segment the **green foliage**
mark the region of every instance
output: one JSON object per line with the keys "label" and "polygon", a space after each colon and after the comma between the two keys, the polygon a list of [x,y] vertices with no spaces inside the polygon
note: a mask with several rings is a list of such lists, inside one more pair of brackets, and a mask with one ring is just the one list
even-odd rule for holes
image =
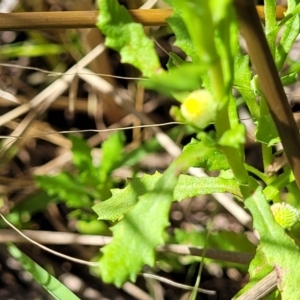
{"label": "green foliage", "polygon": [[[218,149],[215,147],[211,147],[209,154],[204,157],[201,157],[193,167],[203,168],[207,171],[228,170],[230,167],[226,158],[222,151]],[[199,143],[199,141],[195,139],[192,139],[190,143],[183,148],[183,151],[185,151],[191,147],[195,144]],[[200,136],[203,138],[203,135]]]}
{"label": "green foliage", "polygon": [[249,110],[251,115],[254,119],[258,118],[260,114],[259,111],[259,107],[258,103],[254,101],[254,95],[250,84],[252,76],[251,70],[249,68],[250,61],[248,55],[243,55],[240,50],[235,57],[234,66],[234,87],[238,90],[246,104]]}
{"label": "green foliage", "polygon": [[92,212],[91,207],[99,200],[103,201],[111,196],[110,190],[115,184],[110,175],[120,164],[124,164],[130,158],[127,156],[123,156],[123,147],[125,138],[123,132],[118,132],[111,135],[102,145],[102,156],[99,164],[95,164],[92,157],[90,148],[85,140],[75,136],[71,136],[72,146],[73,163],[76,168],[75,175],[68,172],[62,172],[53,176],[44,175],[35,177],[36,183],[48,194],[42,193],[29,199],[29,201],[22,203],[14,209],[8,218],[16,225],[22,219],[30,219],[30,215],[46,207],[49,202],[55,203],[64,202],[69,208],[73,209],[69,214],[69,218],[76,221],[76,228],[80,233],[87,234],[99,234],[110,235],[108,228],[108,224],[103,221],[96,220],[96,216]]}
{"label": "green foliage", "polygon": [[109,228],[108,230],[108,225],[104,222],[99,221],[94,219],[95,220],[89,220],[79,219],[76,224],[76,228],[78,231],[79,232],[83,234],[94,235],[100,234],[103,235],[110,235]]}
{"label": "green foliage", "polygon": [[23,225],[28,221],[30,220],[31,216],[32,216],[38,212],[41,211],[51,203],[55,204],[59,201],[56,195],[53,196],[49,195],[44,191],[39,191],[34,195],[32,195],[16,205],[7,217],[8,220],[13,224],[18,226]]}
{"label": "green foliage", "polygon": [[112,227],[113,239],[111,243],[101,249],[103,256],[100,260],[100,270],[104,281],[121,286],[126,279],[134,280],[142,266],[146,264],[153,267],[155,260],[155,247],[164,243],[164,231],[168,224],[168,216],[171,204],[174,199],[173,193],[180,173],[186,170],[190,165],[196,161],[207,152],[207,148],[200,143],[195,145],[186,151],[173,162],[163,175],[157,182],[152,190],[141,195],[136,203],[117,224]]}
{"label": "green foliage", "polygon": [[16,246],[11,244],[7,246],[7,249],[12,256],[13,257],[20,262],[24,269],[28,271],[31,274],[35,281],[39,283],[50,295],[56,299],[61,300],[66,299],[75,300],[80,299],[76,295],[71,292],[68,288],[36,263],[26,255],[19,250]]}
{"label": "green foliage", "polygon": [[[250,276],[250,280],[248,284],[240,291],[238,293],[235,297],[234,299],[235,299],[239,296],[240,296],[247,291],[266,276],[271,272],[273,271],[273,266],[272,266],[267,262],[264,254],[262,250],[262,246],[258,245],[255,256],[251,262],[249,266],[248,271]],[[273,299],[277,299],[275,298],[270,298]]]}
{"label": "green foliage", "polygon": [[144,76],[151,76],[157,73],[160,69],[160,64],[157,56],[154,50],[154,44],[150,39],[146,37],[142,25],[133,22],[127,10],[122,6],[120,6],[116,0],[112,0],[108,1],[99,1],[99,8],[101,12],[97,25],[106,37],[105,45],[119,52],[123,63],[128,63],[142,70]]}
{"label": "green foliage", "polygon": [[268,185],[263,191],[264,194],[267,200],[271,200],[275,198],[280,192],[284,187],[289,186],[287,185],[295,180],[291,170],[288,170],[281,174],[274,180],[270,183]]}
{"label": "green foliage", "polygon": [[67,50],[64,46],[55,44],[34,44],[18,43],[14,43],[16,44],[9,45],[5,45],[0,47],[0,54],[1,58],[7,58],[24,56],[25,57],[32,57],[48,55],[58,55]]}
{"label": "green foliage", "polygon": [[[132,166],[148,153],[158,151],[160,147],[158,141],[152,140],[130,153],[123,153],[125,137],[119,133],[112,135],[102,145],[102,156],[99,165],[95,166],[89,148],[85,142],[75,137],[71,137],[73,161],[77,174],[61,173],[55,176],[37,176],[36,181],[47,193],[47,201],[64,201],[70,208],[77,208],[69,216],[79,219],[78,228],[81,232],[94,233],[108,230],[106,221],[110,222],[113,238],[111,243],[102,248],[99,269],[103,280],[119,287],[127,280],[134,281],[144,265],[154,266],[156,261],[155,248],[168,240],[165,230],[169,223],[169,213],[173,202],[200,195],[216,193],[229,193],[242,202],[253,216],[253,225],[260,237],[254,258],[249,267],[250,280],[240,294],[248,290],[274,269],[278,272],[278,291],[270,296],[273,300],[279,292],[281,299],[298,299],[295,293],[299,280],[298,270],[300,266],[299,239],[291,226],[285,226],[288,232],[278,225],[272,215],[269,202],[282,202],[282,189],[288,190],[287,198],[293,198],[295,206],[299,207],[299,190],[295,187],[294,178],[290,168],[286,167],[281,175],[269,175],[268,166],[272,159],[272,146],[279,141],[278,133],[271,118],[257,78],[250,67],[249,57],[243,54],[238,44],[238,24],[231,0],[198,1],[194,0],[167,0],[175,13],[167,20],[176,38],[175,44],[186,54],[183,59],[171,52],[166,72],[162,70],[152,42],[145,34],[142,26],[133,22],[128,12],[114,0],[101,0],[98,27],[106,37],[106,45],[120,53],[122,62],[136,66],[147,79],[142,82],[145,87],[175,98],[181,103],[190,95],[209,93],[214,116],[202,124],[201,116],[193,123],[192,116],[204,108],[203,102],[188,102],[185,113],[176,106],[171,112],[176,119],[193,125],[183,127],[198,136],[183,148],[180,156],[175,159],[163,174],[146,175],[128,180],[127,187],[117,190],[109,174],[121,165]],[[290,0],[288,13],[282,21],[276,24],[274,12],[274,1],[266,1],[266,36],[279,72],[287,60],[288,53],[300,31],[299,1]],[[203,233],[174,230],[176,243],[189,243],[226,250],[254,252],[254,248],[243,235],[221,232],[211,236],[206,244],[207,230]],[[237,111],[240,104],[244,104],[257,124],[255,138],[261,145],[265,170],[258,170],[244,163],[246,136],[245,126],[240,122]],[[200,167],[207,171],[221,171],[220,177],[207,177],[199,178],[184,174],[191,167]],[[282,84],[290,84],[295,81],[299,72],[299,64],[295,63],[282,78]],[[275,50],[275,41],[278,31],[284,27],[279,43]],[[181,129],[177,127],[168,133],[174,140]],[[239,100],[232,92],[233,86],[239,93]],[[213,133],[204,128],[212,123]],[[288,225],[282,213],[280,223]],[[267,184],[263,190],[260,180]],[[91,207],[98,216],[96,221]],[[253,173],[260,179],[252,178]]]}
{"label": "green foliage", "polygon": [[69,139],[71,140],[72,144],[72,154],[73,162],[77,169],[79,173],[80,181],[85,184],[90,183],[97,183],[98,181],[97,174],[97,170],[94,166],[90,148],[87,144],[83,139],[76,136],[70,136]]}
{"label": "green foliage", "polygon": [[188,63],[184,63],[176,67],[171,68],[168,73],[163,73],[159,75],[153,75],[150,79],[146,81],[142,81],[141,84],[147,88],[156,90],[163,94],[170,96],[174,93],[182,92],[191,91],[201,88],[202,77],[204,73],[205,69],[200,65]]}
{"label": "green foliage", "polygon": [[77,169],[78,173],[76,176],[66,172],[62,172],[54,176],[36,176],[35,178],[38,185],[47,192],[49,196],[56,196],[65,202],[69,207],[78,208],[82,208],[91,207],[95,199],[104,200],[110,196],[110,188],[114,185],[109,175],[120,164],[122,157],[124,138],[123,133],[117,132],[109,137],[102,145],[102,158],[99,165],[94,165],[93,159],[91,155],[91,149],[83,139],[74,136],[70,137],[72,144],[73,163]]}
{"label": "green foliage", "polygon": [[[281,292],[281,299],[297,299],[298,297],[295,292],[297,288],[299,280],[298,272],[300,265],[300,254],[299,249],[292,238],[287,235],[282,227],[276,223],[272,215],[268,204],[262,192],[262,188],[258,187],[249,198],[245,199],[245,204],[252,214],[254,222],[254,227],[260,234],[260,258],[252,261],[251,266],[252,269],[262,269],[262,265],[266,265],[269,270],[275,266],[280,275],[281,280],[278,284],[278,287]],[[248,287],[244,287],[245,291]]]}
{"label": "green foliage", "polygon": [[182,19],[180,9],[175,6],[173,7],[174,11],[174,12],[172,16],[167,19],[168,23],[171,27],[175,35],[176,39],[174,44],[183,50],[186,54],[192,58],[193,62],[198,62],[199,60],[195,47],[191,39],[190,35],[186,26]]}
{"label": "green foliage", "polygon": [[[123,190],[117,189],[112,190],[112,197],[106,201],[96,204],[93,208],[98,215],[99,219],[115,221],[122,218],[129,209],[136,204],[139,196],[154,189],[156,183],[162,176],[162,174],[157,173],[153,175],[145,175],[140,178],[135,178],[129,182],[129,183]],[[216,177],[203,177],[199,178],[187,175],[180,175],[174,189],[173,200],[178,201],[199,195],[210,194],[215,192],[222,193],[229,192],[239,198],[241,197],[237,182],[233,180]]]}
{"label": "green foliage", "polygon": [[292,85],[290,84],[296,83],[299,77],[297,72],[292,72],[288,74],[281,77],[281,81],[283,86]]}
{"label": "green foliage", "polygon": [[68,206],[77,208],[82,207],[90,206],[91,203],[90,198],[91,194],[85,187],[81,185],[80,181],[76,178],[67,173],[61,173],[53,177],[47,176],[36,176],[36,181],[40,187],[47,191],[48,195],[52,196],[56,196],[65,201]]}
{"label": "green foliage", "polygon": [[110,174],[117,166],[122,160],[123,148],[125,140],[125,135],[121,132],[116,132],[115,134],[111,135],[111,137],[104,142],[102,146],[102,158],[99,170],[98,177],[98,182],[107,183],[108,180],[109,182],[109,176]]}
{"label": "green foliage", "polygon": [[130,180],[129,184],[123,189],[115,189],[111,190],[112,196],[111,198],[97,204],[93,206],[93,210],[97,213],[99,219],[115,221],[122,218],[129,209],[137,203],[138,197],[154,189],[155,185],[161,176],[159,173],[152,175],[144,175],[143,177]]}
{"label": "green foliage", "polygon": [[185,61],[175,53],[171,52],[169,52],[168,55],[169,55],[169,59],[166,65],[169,71],[172,68],[179,66],[180,66],[180,65],[185,63]]}
{"label": "green foliage", "polygon": [[175,10],[175,13],[179,14],[183,22],[180,29],[183,33],[186,28],[186,37],[189,35],[194,48],[197,55],[200,60],[205,63],[209,63],[217,59],[217,53],[216,48],[213,41],[210,37],[214,37],[214,26],[211,12],[209,6],[209,2],[204,2],[201,4],[195,1],[187,1],[183,2],[178,0],[170,0],[168,1]]}
{"label": "green foliage", "polygon": [[100,268],[103,280],[106,282],[111,282],[120,287],[127,279],[135,281],[136,277],[142,266],[146,264],[152,266],[155,264],[155,249],[157,245],[164,243],[164,231],[168,224],[168,216],[171,203],[173,199],[173,189],[177,180],[176,176],[171,176],[174,178],[162,178],[152,191],[140,196],[139,200],[135,206],[129,211],[119,223],[111,228],[113,235],[113,241],[102,249],[103,255],[100,261]]}
{"label": "green foliage", "polygon": [[[176,36],[176,43],[186,54],[192,58],[192,63],[185,63],[173,54],[168,65],[170,72],[160,74],[150,73],[144,65],[138,65],[143,74],[150,74],[150,80],[142,83],[147,87],[175,97],[182,101],[183,97],[175,93],[181,92],[185,93],[203,86],[212,91],[216,102],[220,103],[216,124],[217,133],[214,138],[202,135],[202,142],[193,141],[185,148],[183,153],[168,169],[163,175],[157,173],[151,176],[144,176],[139,179],[135,178],[122,190],[112,190],[112,197],[106,201],[97,204],[93,208],[100,218],[119,222],[112,227],[113,237],[112,243],[103,248],[103,256],[100,260],[101,271],[103,279],[108,282],[112,282],[119,286],[127,279],[135,280],[138,271],[146,264],[153,266],[155,261],[155,247],[164,242],[163,236],[164,230],[168,223],[167,217],[171,202],[202,194],[218,192],[229,192],[241,199],[250,192],[246,187],[249,178],[243,163],[243,145],[245,141],[245,127],[238,122],[235,103],[231,95],[231,88],[234,83],[241,93],[254,117],[259,117],[260,111],[259,106],[253,99],[254,92],[250,85],[251,73],[249,69],[249,59],[238,52],[237,39],[237,25],[233,8],[230,1],[215,1],[205,2],[169,0],[174,10],[174,15],[169,19],[169,23]],[[203,167],[207,170],[227,170],[231,168],[237,180],[220,178],[196,178],[179,174],[189,167],[195,165]],[[120,8],[113,7],[108,1],[101,1],[102,9],[100,18],[104,20],[118,17],[115,21],[126,17],[120,17]],[[121,39],[116,35],[113,42],[105,27],[100,26],[107,37],[107,45],[117,50],[115,43],[121,43]],[[127,60],[127,54],[121,51],[123,45],[118,49],[123,60]],[[173,109],[173,113],[182,118],[178,110]],[[130,45],[134,39],[125,41]],[[137,66],[137,59],[133,65]],[[238,181],[244,185],[239,186]],[[137,50],[135,55],[140,55]]]}
{"label": "green foliage", "polygon": [[275,59],[277,67],[280,70],[282,67],[293,44],[300,32],[300,18],[299,14],[297,14],[291,17],[291,15],[286,16],[286,19],[281,21],[278,25],[275,32],[276,33],[282,26],[284,23],[284,31],[281,37],[279,44],[276,48],[276,54]]}
{"label": "green foliage", "polygon": [[251,253],[255,250],[255,246],[247,239],[246,235],[236,234],[238,233],[233,232],[219,231],[221,232],[213,233],[209,234],[208,241],[206,241],[207,237],[207,231],[200,232],[196,231],[187,232],[180,229],[176,229],[175,233],[175,237],[179,243],[186,244],[190,244],[194,246],[205,246],[209,248],[213,248],[220,249],[228,251],[245,252]]}
{"label": "green foliage", "polygon": [[260,117],[259,117],[257,121],[257,128],[255,136],[257,141],[267,144],[269,146],[271,146],[275,144],[280,142],[280,140],[278,136],[278,133],[273,120],[272,119],[270,115],[264,115]]}
{"label": "green foliage", "polygon": [[238,148],[241,145],[245,143],[245,135],[246,131],[244,125],[240,124],[237,124],[236,126],[229,130],[225,132],[221,138],[220,137],[219,143],[221,146],[228,147],[234,147]]}
{"label": "green foliage", "polygon": [[198,195],[202,195],[216,193],[225,193],[229,192],[230,193],[238,198],[242,197],[239,190],[238,183],[233,179],[226,179],[219,177],[201,177],[199,178],[191,176],[185,175],[180,175],[176,186],[174,190],[174,198],[176,201],[180,201],[190,197],[194,197]]}
{"label": "green foliage", "polygon": [[[177,244],[183,244],[197,246],[205,248],[217,249],[227,251],[231,251],[239,253],[246,253],[253,254],[255,251],[255,247],[248,239],[245,234],[240,234],[233,232],[221,231],[214,233],[209,233],[205,230],[201,232],[197,231],[185,231],[180,229],[176,229],[174,234]],[[190,263],[193,261],[198,261],[202,259],[194,256],[190,256],[185,259],[186,263]],[[240,264],[224,263],[223,261],[222,266],[226,266],[230,267],[235,266],[242,269],[246,267]],[[212,259],[207,259],[204,261],[208,264],[216,260]]]}

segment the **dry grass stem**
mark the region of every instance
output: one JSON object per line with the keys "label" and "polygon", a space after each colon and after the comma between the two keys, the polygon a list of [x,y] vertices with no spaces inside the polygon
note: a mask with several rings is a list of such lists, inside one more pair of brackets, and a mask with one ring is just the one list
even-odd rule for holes
{"label": "dry grass stem", "polygon": [[2,116],[0,118],[0,126],[1,126],[10,121],[18,117],[32,109],[36,108],[39,105],[46,101],[49,106],[53,102],[68,88],[70,83],[73,79],[76,73],[90,63],[93,59],[99,55],[104,51],[105,48],[103,44],[97,46],[77,63],[66,72],[62,77],[58,79],[46,88],[36,96],[28,103],[23,104]]}
{"label": "dry grass stem", "polygon": [[[55,12],[37,12],[15,13],[0,14],[0,31],[29,30],[38,29],[36,30],[47,29],[63,29],[86,28],[91,28],[96,27],[99,11],[57,11]],[[130,10],[131,15],[135,21],[147,26],[167,26],[166,19],[171,16],[173,11],[170,9],[139,9],[137,10]],[[286,8],[278,5],[276,13],[277,19],[283,19]],[[260,18],[264,20],[264,13],[263,6],[257,6],[257,10]]]}
{"label": "dry grass stem", "polygon": [[153,298],[141,289],[135,285],[130,282],[125,282],[122,287],[123,290],[130,295],[137,299],[144,300],[153,300]]}
{"label": "dry grass stem", "polygon": [[277,280],[278,280],[276,271],[274,270],[269,274],[257,283],[249,290],[235,300],[251,300],[255,299],[256,300],[265,299],[265,297],[272,293],[277,287]]}
{"label": "dry grass stem", "polygon": [[[167,279],[163,277],[152,274],[144,273],[140,274],[145,278],[149,278],[157,280],[168,284],[181,289],[189,290],[193,290],[194,288],[193,286],[189,286],[184,284],[180,284],[171,280]],[[214,291],[209,290],[198,288],[197,287],[197,291],[206,294],[210,295],[214,295],[217,293]]]}
{"label": "dry grass stem", "polygon": [[[0,229],[0,243],[5,243],[9,242],[18,243],[26,243],[34,241],[37,246],[40,244],[59,245],[77,245],[100,246],[104,246],[110,242],[112,238],[107,236],[93,235],[82,235],[74,233],[64,232],[37,231],[31,230],[25,230],[21,231],[13,229],[14,230]],[[248,265],[254,256],[248,253],[241,253],[230,251],[226,251],[215,249],[205,249],[201,247],[190,246],[184,245],[168,244],[166,245],[158,246],[157,251],[162,253],[167,252],[180,255],[203,256],[203,253],[208,258]]]}
{"label": "dry grass stem", "polygon": [[74,262],[80,264],[87,265],[93,267],[97,267],[98,265],[98,263],[86,261],[65,255],[42,245],[34,240],[30,238],[21,231],[19,230],[13,225],[0,213],[0,216],[5,223],[9,226],[17,233],[30,243],[35,245],[40,248],[52,254]]}

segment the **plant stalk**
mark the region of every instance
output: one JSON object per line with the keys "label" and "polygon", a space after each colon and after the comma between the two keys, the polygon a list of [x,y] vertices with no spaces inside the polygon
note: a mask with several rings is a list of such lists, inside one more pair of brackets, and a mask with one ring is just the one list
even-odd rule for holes
{"label": "plant stalk", "polygon": [[[212,89],[213,94],[216,100],[218,100],[221,104],[217,119],[215,123],[216,128],[218,136],[221,137],[225,132],[231,128],[228,112],[228,108],[229,102],[226,93],[225,95],[226,89],[224,84],[222,68],[220,60],[217,60],[210,68],[208,74],[210,78]],[[244,185],[248,184],[249,175],[244,166],[243,155],[242,157],[240,149],[229,147],[222,147],[222,150],[227,159],[231,169],[236,179],[240,184]]]}
{"label": "plant stalk", "polygon": [[[97,11],[57,11],[53,12],[33,12],[11,13],[0,13],[0,31],[21,31],[30,30],[53,29],[64,29],[87,28],[95,28],[97,23],[99,12]],[[172,15],[174,12],[170,9],[138,9],[129,11],[134,21],[138,22],[145,26],[166,26],[167,24],[166,19]],[[283,19],[286,8],[281,6],[276,6],[276,19]],[[264,19],[264,10],[263,6],[257,6],[258,13],[261,19]]]}
{"label": "plant stalk", "polygon": [[299,130],[294,119],[286,96],[283,88],[269,47],[264,33],[253,1],[247,0],[233,0],[236,9],[242,33],[247,43],[249,55],[258,75],[260,85],[268,103],[271,115],[273,118],[279,134],[284,150],[298,186],[300,189],[300,139]]}
{"label": "plant stalk", "polygon": [[276,0],[265,0],[264,10],[265,16],[265,27],[267,40],[273,57],[275,57],[275,39],[273,34],[271,34],[271,33],[276,26]]}

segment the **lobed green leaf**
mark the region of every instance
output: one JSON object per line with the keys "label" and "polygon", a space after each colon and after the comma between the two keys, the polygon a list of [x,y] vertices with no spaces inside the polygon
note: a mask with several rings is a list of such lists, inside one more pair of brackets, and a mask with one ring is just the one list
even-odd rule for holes
{"label": "lobed green leaf", "polygon": [[[122,190],[118,189],[112,190],[112,197],[105,201],[97,204],[92,208],[97,214],[99,219],[115,221],[122,218],[130,208],[134,206],[138,200],[138,197],[152,190],[157,182],[163,175],[156,173],[153,175],[145,175],[140,178],[135,178],[129,182],[129,184]],[[174,189],[173,198],[176,201],[180,201],[184,199],[201,195],[215,193],[224,193],[228,192],[237,197],[240,198],[242,197],[239,190],[239,187],[236,181],[232,179],[227,179],[216,177],[197,177],[186,175],[180,175],[176,185]]]}
{"label": "lobed green leaf", "polygon": [[249,109],[250,113],[253,118],[258,118],[260,114],[260,109],[258,104],[256,100],[255,101],[255,96],[251,88],[251,84],[250,84],[252,76],[251,70],[249,68],[249,55],[243,55],[240,50],[236,55],[234,62],[234,87],[239,91],[247,105]]}
{"label": "lobed green leaf", "polygon": [[92,165],[93,165],[92,161],[91,150],[84,139],[70,134],[69,138],[72,143],[72,147],[73,161],[75,165],[80,172],[82,172],[87,169],[91,169]]}
{"label": "lobed green leaf", "polygon": [[103,182],[107,179],[110,174],[121,160],[124,146],[125,137],[124,133],[120,131],[113,134],[102,144],[102,157],[99,172],[99,176],[98,181]]}
{"label": "lobed green leaf", "polygon": [[153,174],[155,175],[144,175],[144,177],[131,179],[129,183],[124,189],[115,189],[111,190],[112,196],[111,198],[97,204],[92,207],[98,216],[98,219],[108,220],[115,221],[122,218],[125,213],[132,207],[137,203],[138,197],[154,189],[155,185],[162,175],[158,173]]}
{"label": "lobed green leaf", "polygon": [[46,191],[49,196],[55,195],[65,201],[68,206],[73,207],[86,207],[86,206],[90,207],[91,203],[90,196],[92,196],[90,192],[74,177],[66,173],[61,173],[55,176],[35,176],[35,179],[40,188]]}
{"label": "lobed green leaf", "polygon": [[111,229],[113,233],[113,239],[111,243],[102,248],[103,256],[100,260],[100,268],[103,280],[110,283],[120,286],[128,279],[134,281],[142,266],[146,264],[153,267],[155,260],[155,247],[164,242],[164,230],[169,223],[168,217],[171,204],[174,199],[173,193],[180,173],[185,171],[202,156],[206,155],[207,149],[203,144],[195,144],[193,147],[181,154],[169,167],[161,178],[157,182],[153,190],[140,196],[136,204],[127,211],[123,219]]}
{"label": "lobed green leaf", "polygon": [[175,45],[183,50],[186,54],[192,58],[193,62],[199,62],[199,58],[198,57],[197,52],[191,39],[190,35],[186,26],[181,16],[180,10],[175,7],[174,8],[174,12],[172,16],[167,19],[168,24],[169,24],[173,31],[176,37],[174,45]]}
{"label": "lobed green leaf", "polygon": [[134,23],[130,15],[124,6],[120,6],[116,0],[101,0],[99,4],[100,12],[97,25],[106,37],[105,45],[119,52],[121,56],[121,61],[124,63],[128,63],[141,70],[144,76],[149,77],[157,73],[160,69],[160,65],[158,57],[154,49],[154,45],[153,41],[146,37],[142,24]]}
{"label": "lobed green leaf", "polygon": [[170,69],[168,73],[165,72],[157,75],[152,76],[149,80],[141,81],[141,84],[147,88],[156,90],[163,94],[170,96],[174,93],[198,90],[201,86],[202,81],[201,78],[205,71],[205,68],[199,64],[200,65],[189,63],[184,63],[179,66],[175,68]]}
{"label": "lobed green leaf", "polygon": [[164,230],[169,223],[168,218],[170,206],[173,200],[173,191],[177,180],[176,175],[163,177],[158,181],[153,190],[139,197],[139,201],[129,210],[121,221],[116,225],[112,227],[113,237],[113,241],[102,249],[103,256],[100,260],[100,268],[102,277],[105,282],[113,283],[119,287],[127,280],[135,281],[137,274],[144,264],[153,266],[155,262],[155,249],[157,245],[164,243]]}
{"label": "lobed green leaf", "polygon": [[278,70],[281,70],[290,50],[300,32],[300,15],[298,14],[289,19],[285,24],[285,27],[278,45],[276,47],[275,59],[276,65]]}
{"label": "lobed green leaf", "polygon": [[292,238],[287,235],[282,227],[277,224],[271,212],[269,205],[264,196],[261,187],[257,187],[255,191],[245,200],[245,205],[247,209],[249,209],[253,217],[254,224],[253,225],[260,235],[260,246],[259,250],[261,251],[260,257],[251,262],[251,269],[262,270],[262,261],[265,260],[264,264],[270,271],[270,266],[275,269],[278,274],[278,288],[281,293],[281,299],[286,300],[294,300],[298,299],[298,294],[294,292],[297,290],[300,278],[299,274],[300,262],[300,252],[298,247]]}

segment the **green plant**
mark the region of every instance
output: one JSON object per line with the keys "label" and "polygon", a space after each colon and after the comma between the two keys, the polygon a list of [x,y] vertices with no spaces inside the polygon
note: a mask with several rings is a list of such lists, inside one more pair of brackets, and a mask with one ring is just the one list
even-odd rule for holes
{"label": "green plant", "polygon": [[[249,68],[249,57],[241,52],[238,43],[238,24],[235,7],[244,31],[253,26],[249,23],[243,25],[243,1],[218,0],[204,1],[193,1],[167,0],[174,10],[174,15],[167,20],[176,37],[175,45],[180,47],[193,62],[186,62],[171,52],[167,72],[159,66],[152,42],[144,35],[140,26],[133,23],[127,11],[115,1],[101,0],[98,28],[106,35],[106,45],[118,51],[124,63],[129,63],[137,67],[148,80],[141,82],[144,86],[172,96],[182,103],[181,109],[173,108],[172,113],[179,121],[184,120],[194,128],[197,138],[184,148],[182,153],[161,176],[157,174],[132,181],[124,190],[114,190],[111,198],[92,207],[101,219],[119,220],[111,229],[113,233],[113,241],[101,250],[103,254],[99,262],[100,270],[103,280],[121,286],[127,279],[134,280],[144,264],[155,266],[155,248],[166,241],[165,229],[168,225],[168,214],[172,202],[196,195],[224,191],[219,185],[218,180],[226,185],[226,190],[238,197],[252,214],[254,227],[259,233],[260,241],[254,258],[249,266],[250,280],[241,292],[245,292],[274,269],[280,278],[277,283],[278,290],[269,295],[269,299],[298,299],[295,290],[299,279],[298,272],[300,255],[298,246],[299,242],[295,230],[286,231],[275,221],[270,208],[270,201],[282,201],[280,191],[285,187],[295,200],[299,194],[289,167],[285,168],[282,175],[267,176],[251,166],[251,174],[244,162],[245,127],[238,118],[237,107],[240,103],[233,97],[232,88],[236,88],[257,124],[256,138],[261,143],[265,170],[270,165],[272,158],[272,147],[281,138],[285,150],[292,141],[288,141],[282,134],[284,129],[278,120],[282,116],[276,116],[265,87],[265,80],[259,73],[259,84]],[[288,1],[289,7],[286,17],[280,22],[275,21],[275,1],[266,1],[265,7],[266,19],[265,31],[268,43],[279,73],[299,31],[298,1]],[[210,112],[198,110],[199,115],[188,118],[189,114],[197,111],[198,100],[190,102],[187,109],[186,96],[200,89],[208,91],[213,97],[205,97],[217,111]],[[194,178],[188,175],[181,175],[193,166],[202,167],[207,170],[232,170],[233,179],[215,178]],[[282,83],[287,84],[294,82],[296,73],[291,65],[290,71],[282,77]],[[284,24],[285,28],[280,41],[280,47],[274,46],[278,31]],[[215,131],[209,132],[201,130],[214,120]],[[205,123],[200,122],[201,113],[213,115]],[[189,185],[192,180],[197,181],[197,189],[189,189]],[[293,119],[287,114],[291,128],[295,125]],[[278,72],[271,69],[271,78],[276,78]],[[189,190],[189,194],[177,194],[178,190]],[[260,52],[251,53],[254,62]],[[260,35],[255,40],[257,44],[262,43]],[[299,209],[299,200],[292,204]],[[270,117],[267,101],[270,107],[273,118]],[[273,129],[272,133],[267,135],[270,125]],[[259,180],[255,179],[252,174],[260,176]],[[294,155],[287,150],[287,156]],[[285,101],[279,99],[284,107]]]}
{"label": "green plant", "polygon": [[[171,115],[195,136],[163,174],[146,175],[129,180],[124,188],[115,188],[119,185],[109,175],[121,165],[132,166],[148,153],[159,150],[159,142],[154,139],[134,151],[127,153],[123,150],[125,138],[122,133],[112,134],[102,145],[102,160],[95,167],[88,144],[77,137],[71,137],[75,175],[69,172],[63,172],[55,176],[36,176],[36,183],[47,193],[41,193],[23,205],[16,206],[8,218],[19,225],[22,213],[30,215],[50,203],[64,202],[71,210],[69,217],[77,220],[77,230],[84,234],[112,234],[113,240],[101,249],[101,255],[96,272],[106,282],[120,287],[128,280],[135,281],[144,265],[154,266],[159,259],[156,254],[157,246],[170,242],[181,244],[187,243],[197,246],[218,248],[227,251],[248,252],[254,256],[248,268],[250,276],[249,282],[236,297],[248,292],[271,272],[276,272],[277,288],[268,290],[268,299],[297,299],[298,273],[300,258],[299,214],[300,152],[299,134],[283,93],[282,86],[294,83],[298,79],[299,63],[287,60],[288,54],[300,30],[300,5],[298,0],[289,0],[287,14],[282,21],[276,23],[275,0],[265,0],[265,34],[261,34],[261,25],[256,22],[253,3],[242,0],[212,0],[208,1],[186,0],[165,0],[175,11],[167,21],[176,38],[175,45],[185,53],[184,60],[174,53],[169,53],[167,71],[161,66],[152,41],[145,35],[142,25],[133,22],[128,11],[115,0],[101,0],[98,27],[106,37],[106,46],[120,52],[122,63],[128,63],[139,69],[145,78],[138,84],[178,100],[179,105],[171,108]],[[220,232],[211,238],[208,230],[201,233],[176,229],[173,236],[167,234],[166,229],[169,224],[169,213],[173,202],[200,195],[226,192],[230,194],[251,213],[254,227],[259,235],[259,244],[255,248],[243,235]],[[264,172],[246,164],[244,146],[246,139],[246,129],[239,119],[237,111],[239,105],[245,105],[258,126],[254,136],[262,148]],[[285,166],[282,173],[270,172],[273,146],[281,140],[291,167]],[[22,262],[38,280],[49,274],[13,247],[9,246],[10,254]],[[249,56],[240,49],[238,35],[239,25],[248,43],[251,60],[257,68],[258,76],[251,71]],[[220,173],[215,177],[197,177],[186,174],[192,167]],[[54,297],[76,299],[62,285],[49,276],[49,282],[57,284],[63,291]],[[181,126],[171,130],[168,134],[174,140]],[[53,288],[40,279],[40,284],[53,294]],[[284,28],[278,47],[276,43],[278,31]],[[198,256],[186,258],[186,263],[200,260]],[[239,94],[238,100],[232,92],[233,87]],[[205,129],[213,123],[214,131]],[[234,265],[223,261],[223,266]]]}
{"label": "green plant", "polygon": [[33,277],[52,297],[56,299],[66,299],[75,300],[80,299],[74,294],[59,281],[47,271],[42,268],[36,263],[23,253],[14,245],[8,245],[7,248],[12,257],[16,259],[20,263],[22,264],[23,268],[29,272]]}
{"label": "green plant", "polygon": [[[31,224],[31,218],[37,213],[44,210],[50,203],[53,204],[65,203],[69,210],[68,218],[75,222],[77,231],[82,234],[107,235],[111,235],[107,227],[115,221],[114,214],[118,217],[129,208],[131,204],[127,201],[122,203],[123,198],[123,193],[119,193],[121,198],[115,198],[119,202],[115,204],[120,206],[118,211],[110,211],[110,208],[115,209],[110,200],[106,203],[106,199],[116,194],[117,190],[112,188],[124,183],[111,178],[111,173],[120,166],[133,166],[143,157],[149,153],[159,151],[161,147],[155,138],[151,139],[142,146],[135,150],[125,154],[123,149],[126,136],[121,132],[116,132],[107,138],[98,151],[101,157],[98,163],[95,163],[91,153],[91,149],[85,140],[77,136],[69,136],[72,143],[72,152],[73,170],[62,172],[56,175],[51,175],[35,176],[35,180],[40,189],[34,196],[29,196],[26,200],[15,206],[7,217],[10,223],[14,224],[20,228],[28,228]],[[57,299],[79,299],[66,286],[55,278],[54,274],[42,268],[35,262],[13,245],[7,245],[8,252],[15,258],[50,295]],[[97,202],[104,205],[104,210],[99,210],[104,214],[106,221],[97,220],[95,214],[91,208]],[[175,138],[178,134],[181,128],[176,127],[169,131],[169,136]],[[226,187],[222,181],[217,179],[221,191],[227,191]],[[131,184],[135,187],[141,181],[136,177]],[[127,200],[135,201],[133,197]],[[152,186],[143,188],[149,189],[154,186]],[[179,190],[178,193],[181,194],[184,192]],[[161,176],[159,173],[155,179]],[[234,186],[231,192],[234,193]],[[96,265],[96,263],[91,263],[91,265]],[[195,185],[192,181],[191,186]],[[96,270],[95,274],[99,274]]]}
{"label": "green plant", "polygon": [[111,195],[110,190],[114,185],[110,175],[113,170],[118,166],[122,158],[124,139],[123,133],[117,132],[109,137],[102,145],[102,155],[101,160],[97,167],[93,162],[90,148],[84,140],[75,136],[69,136],[72,143],[73,162],[76,169],[75,176],[68,172],[62,172],[54,176],[36,176],[35,179],[39,187],[46,191],[49,196],[54,196],[65,202],[67,206],[73,209],[69,216],[77,221],[77,231],[87,234],[107,234],[107,225],[102,221],[95,222],[95,218],[94,214],[90,208],[98,201],[104,201]]}

